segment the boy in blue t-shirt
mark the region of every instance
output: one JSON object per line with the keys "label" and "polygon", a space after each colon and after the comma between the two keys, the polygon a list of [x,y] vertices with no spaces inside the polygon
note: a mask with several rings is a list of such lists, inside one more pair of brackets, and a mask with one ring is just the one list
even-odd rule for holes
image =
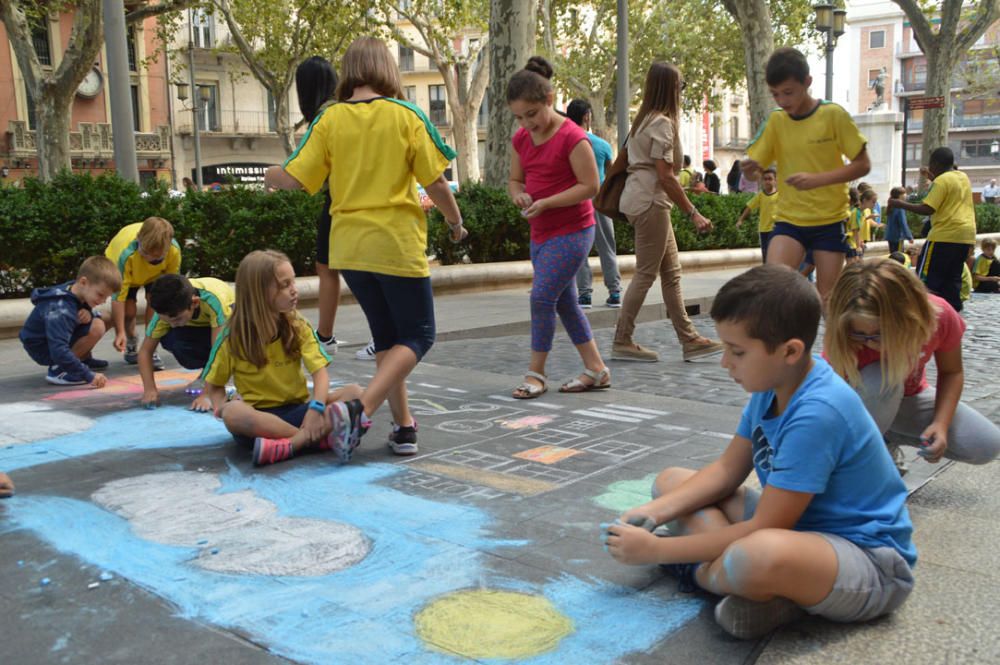
{"label": "boy in blue t-shirt", "polygon": [[[755,268],[729,281],[717,294],[711,312],[725,349],[721,364],[751,396],[729,448],[718,459],[699,471],[671,467],[658,474],[652,501],[628,511],[607,532],[606,543],[612,556],[626,564],[662,563],[688,583],[725,597],[715,606],[715,619],[726,632],[743,639],[758,637],[806,612],[842,622],[864,621],[896,610],[912,591],[916,552],[911,540],[912,525],[905,505],[906,491],[879,432],[857,394],[820,358],[809,354],[817,333],[821,304],[815,288],[805,278],[786,267],[770,264]],[[755,469],[763,491],[759,493],[741,485]],[[672,537],[658,538],[650,530],[667,522]]]}

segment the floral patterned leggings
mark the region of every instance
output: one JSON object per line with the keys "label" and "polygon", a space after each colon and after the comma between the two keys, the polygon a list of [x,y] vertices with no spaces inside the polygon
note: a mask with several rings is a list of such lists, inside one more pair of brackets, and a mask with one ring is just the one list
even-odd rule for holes
{"label": "floral patterned leggings", "polygon": [[592,340],[592,334],[589,322],[578,303],[575,275],[587,257],[594,242],[595,228],[591,226],[583,230],[551,238],[541,243],[532,242],[530,253],[534,272],[531,296],[531,349],[536,352],[551,352],[557,313],[575,346]]}

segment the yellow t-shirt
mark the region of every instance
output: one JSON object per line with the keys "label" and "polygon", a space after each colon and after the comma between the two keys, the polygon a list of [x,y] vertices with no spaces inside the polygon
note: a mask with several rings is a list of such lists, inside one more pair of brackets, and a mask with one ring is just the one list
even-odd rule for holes
{"label": "yellow t-shirt", "polygon": [[865,208],[861,211],[860,220],[861,240],[865,243],[870,242],[872,238],[872,225],[873,227],[872,210],[869,208]]}
{"label": "yellow t-shirt", "polygon": [[685,167],[681,169],[678,175],[679,182],[684,189],[689,189],[693,178],[693,174],[691,170]]}
{"label": "yellow t-shirt", "polygon": [[216,340],[202,377],[208,383],[223,387],[232,375],[238,393],[244,401],[255,408],[267,408],[308,401],[309,395],[305,376],[301,367],[304,362],[307,371],[311,374],[328,365],[331,359],[319,343],[310,325],[300,317],[296,326],[296,332],[301,345],[302,357],[296,361],[287,357],[278,338],[266,346],[267,364],[260,368],[246,360],[234,357],[229,340],[229,327],[224,328]]}
{"label": "yellow t-shirt", "polygon": [[105,256],[116,264],[122,276],[122,288],[115,298],[119,301],[125,301],[130,288],[147,285],[161,275],[170,273],[179,274],[181,259],[181,251],[176,239],[172,239],[171,244],[164,262],[154,265],[145,260],[139,253],[137,236],[142,226],[141,222],[125,226],[112,238],[105,251]]}
{"label": "yellow t-shirt", "polygon": [[328,178],[331,197],[330,268],[365,271],[405,277],[427,277],[430,273],[426,255],[426,216],[420,204],[415,184],[426,186],[439,178],[455,155],[420,109],[409,103],[389,98],[378,98],[362,102],[342,102],[327,108],[313,122],[296,151],[285,161],[284,168],[311,193],[317,192]]}
{"label": "yellow t-shirt", "polygon": [[960,171],[952,170],[937,176],[923,202],[936,210],[931,216],[931,230],[927,238],[932,241],[966,244],[975,244],[976,227],[974,205],[970,182],[967,176]]}
{"label": "yellow t-shirt", "polygon": [[855,239],[855,232],[861,229],[862,210],[851,207],[845,226],[846,241],[849,247],[853,249],[857,249],[858,245]]}
{"label": "yellow t-shirt", "polygon": [[962,302],[969,300],[973,287],[973,277],[967,263],[963,263],[962,284],[960,291],[960,299]]}
{"label": "yellow t-shirt", "polygon": [[975,258],[973,271],[976,275],[983,276],[989,276],[992,263],[997,260],[996,257],[992,258],[988,257],[983,254],[980,254]]}
{"label": "yellow t-shirt", "polygon": [[[186,326],[216,328],[225,325],[232,313],[235,297],[232,287],[224,281],[214,278],[190,278],[190,282],[195,289],[200,300],[200,304],[196,313]],[[171,329],[169,323],[161,319],[158,313],[154,313],[147,327],[146,336],[152,339],[162,339]]]}
{"label": "yellow t-shirt", "polygon": [[758,233],[767,233],[773,230],[779,197],[777,190],[769,195],[762,190],[754,195],[747,204],[747,208],[754,210],[759,210]]}
{"label": "yellow t-shirt", "polygon": [[849,215],[848,183],[843,183],[802,191],[787,184],[785,179],[796,173],[819,173],[828,172],[844,166],[844,157],[854,160],[868,143],[847,112],[837,104],[821,100],[811,113],[801,118],[794,118],[779,108],[772,112],[749,147],[748,156],[764,168],[776,162],[778,171],[778,192],[780,196],[775,219],[799,226],[819,226],[842,221]]}

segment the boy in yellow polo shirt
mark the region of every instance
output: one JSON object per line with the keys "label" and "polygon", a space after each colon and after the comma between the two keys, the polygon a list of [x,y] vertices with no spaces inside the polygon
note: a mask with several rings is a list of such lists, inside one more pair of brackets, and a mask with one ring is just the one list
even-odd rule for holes
{"label": "boy in yellow polo shirt", "polygon": [[[149,217],[145,221],[125,226],[111,240],[105,251],[105,256],[116,264],[122,276],[122,287],[112,302],[112,317],[115,330],[114,349],[124,353],[124,360],[130,364],[138,363],[138,343],[135,328],[138,289],[148,285],[161,275],[180,272],[181,254],[179,245],[174,238],[174,229],[168,221],[159,217]],[[163,362],[154,354],[153,361],[155,370],[163,369]]]}
{"label": "boy in yellow polo shirt", "polygon": [[981,253],[974,261],[973,277],[976,293],[997,293],[1000,289],[1000,260],[995,255],[997,244],[996,240],[992,238],[985,238],[980,242]]}
{"label": "boy in yellow polo shirt", "polygon": [[[231,316],[235,297],[232,286],[216,278],[188,278],[182,275],[168,274],[160,277],[148,287],[148,305],[155,313],[148,324],[144,341],[138,352],[138,363],[143,385],[142,406],[154,409],[160,401],[155,381],[153,360],[157,348],[161,343],[166,350],[170,351],[181,365],[188,369],[201,369],[206,366],[211,350],[223,327]],[[206,412],[211,410],[211,402],[203,392],[204,382],[199,378],[188,386],[187,392],[196,396],[191,405],[192,410]]]}
{"label": "boy in yellow polo shirt", "polygon": [[758,230],[763,261],[766,263],[768,246],[772,229],[773,230],[778,201],[776,168],[771,167],[764,171],[762,177],[762,191],[755,194],[748,202],[736,224],[736,228],[740,227],[752,210],[759,210]]}
{"label": "boy in yellow polo shirt", "polygon": [[748,158],[742,162],[743,173],[752,178],[766,165],[777,163],[779,197],[776,220],[769,244],[768,263],[784,264],[795,270],[800,266],[808,250],[812,250],[816,267],[818,289],[825,302],[844,265],[844,256],[848,249],[845,242],[844,224],[848,216],[848,183],[867,174],[870,168],[865,139],[847,112],[839,105],[814,99],[808,94],[812,79],[806,59],[798,50],[780,47],[771,55],[766,67],[766,80],[772,95],[780,108],[772,111],[748,149]]}
{"label": "boy in yellow polo shirt", "polygon": [[931,216],[931,230],[924,245],[917,263],[917,272],[929,290],[949,302],[956,311],[962,311],[961,296],[963,269],[975,244],[976,229],[975,216],[971,185],[967,176],[956,169],[952,150],[946,147],[939,147],[932,152],[929,160],[928,173],[933,182],[929,191],[921,203],[915,204],[899,199],[890,199],[888,205],[890,209],[901,208],[918,214]]}

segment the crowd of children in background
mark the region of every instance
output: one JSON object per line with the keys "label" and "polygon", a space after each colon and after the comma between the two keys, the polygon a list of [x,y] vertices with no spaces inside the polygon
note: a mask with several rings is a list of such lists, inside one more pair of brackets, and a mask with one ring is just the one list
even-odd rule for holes
{"label": "crowd of children in background", "polygon": [[[727,633],[754,638],[806,612],[839,621],[861,621],[892,612],[909,597],[916,557],[900,461],[891,454],[900,445],[915,446],[930,463],[944,458],[981,465],[1000,454],[1000,428],[962,401],[962,268],[975,292],[996,293],[1000,287],[996,242],[985,238],[974,262],[975,224],[968,178],[954,167],[952,151],[941,147],[930,156],[931,190],[920,204],[907,202],[903,188],[893,188],[884,213],[872,188],[848,188],[871,168],[866,141],[842,107],[810,97],[811,78],[804,56],[793,49],[778,49],[767,63],[766,80],[778,105],[748,150],[741,176],[760,176],[761,188],[740,215],[738,226],[757,210],[763,264],[729,281],[716,296],[711,310],[722,344],[707,340],[732,378],[751,395],[730,445],[718,460],[697,471],[672,467],[657,475],[651,501],[628,511],[604,530],[605,547],[623,564],[664,564],[685,585],[722,596],[714,616]],[[331,450],[347,462],[383,401],[388,401],[394,422],[387,444],[399,456],[417,453],[417,424],[407,404],[406,378],[434,343],[435,324],[426,248],[426,219],[414,185],[419,183],[442,212],[456,243],[468,236],[443,170],[455,156],[421,110],[402,100],[398,68],[383,41],[362,37],[346,49],[339,83],[331,68],[309,61],[326,83],[299,86],[300,97],[311,91],[309,132],[283,166],[267,170],[267,188],[325,190],[330,210],[319,222],[317,264],[330,275],[343,275],[368,320],[377,370],[370,383],[329,390],[334,311],[322,304],[318,331],[297,311],[298,294],[291,260],[276,250],[253,251],[238,264],[235,289],[217,278],[181,276],[181,250],[169,221],[156,217],[121,228],[104,253],[84,261],[73,281],[32,293],[34,308],[19,337],[52,384],[104,386],[107,363],[91,353],[108,328],[95,309],[112,296],[113,347],[140,370],[144,407],[160,403],[154,372],[164,366],[156,351],[162,345],[185,368],[203,370],[189,388],[192,410],[214,412],[236,440],[252,448],[255,465],[283,461],[306,449]],[[508,84],[506,101],[521,127],[513,137],[509,193],[531,227],[532,329],[529,371],[512,396],[533,399],[546,391],[545,365],[559,316],[585,368],[559,391],[578,392],[610,388],[610,377],[578,301],[575,280],[595,241],[592,201],[611,156],[597,157],[584,129],[554,111],[551,65],[534,57]],[[654,186],[646,208],[629,212],[630,221],[681,200],[698,185],[667,113],[682,87],[676,68],[659,63],[671,83],[662,95],[651,73],[629,148],[637,167],[646,159]],[[903,243],[914,243],[904,212],[930,216],[931,233],[910,271]],[[877,229],[884,229],[894,260],[863,258]],[[142,346],[136,332],[138,290],[144,289],[150,313]],[[827,323],[822,358],[812,353],[824,311]],[[707,190],[719,191],[714,163],[705,162]],[[932,358],[938,369],[934,388],[929,387],[925,367]],[[0,472],[0,497],[14,492],[11,480]],[[815,265],[816,287],[798,273]],[[756,471],[762,492],[742,485]],[[664,131],[639,140],[658,121]],[[690,206],[701,227],[711,225]],[[335,298],[328,283],[320,297]]]}

